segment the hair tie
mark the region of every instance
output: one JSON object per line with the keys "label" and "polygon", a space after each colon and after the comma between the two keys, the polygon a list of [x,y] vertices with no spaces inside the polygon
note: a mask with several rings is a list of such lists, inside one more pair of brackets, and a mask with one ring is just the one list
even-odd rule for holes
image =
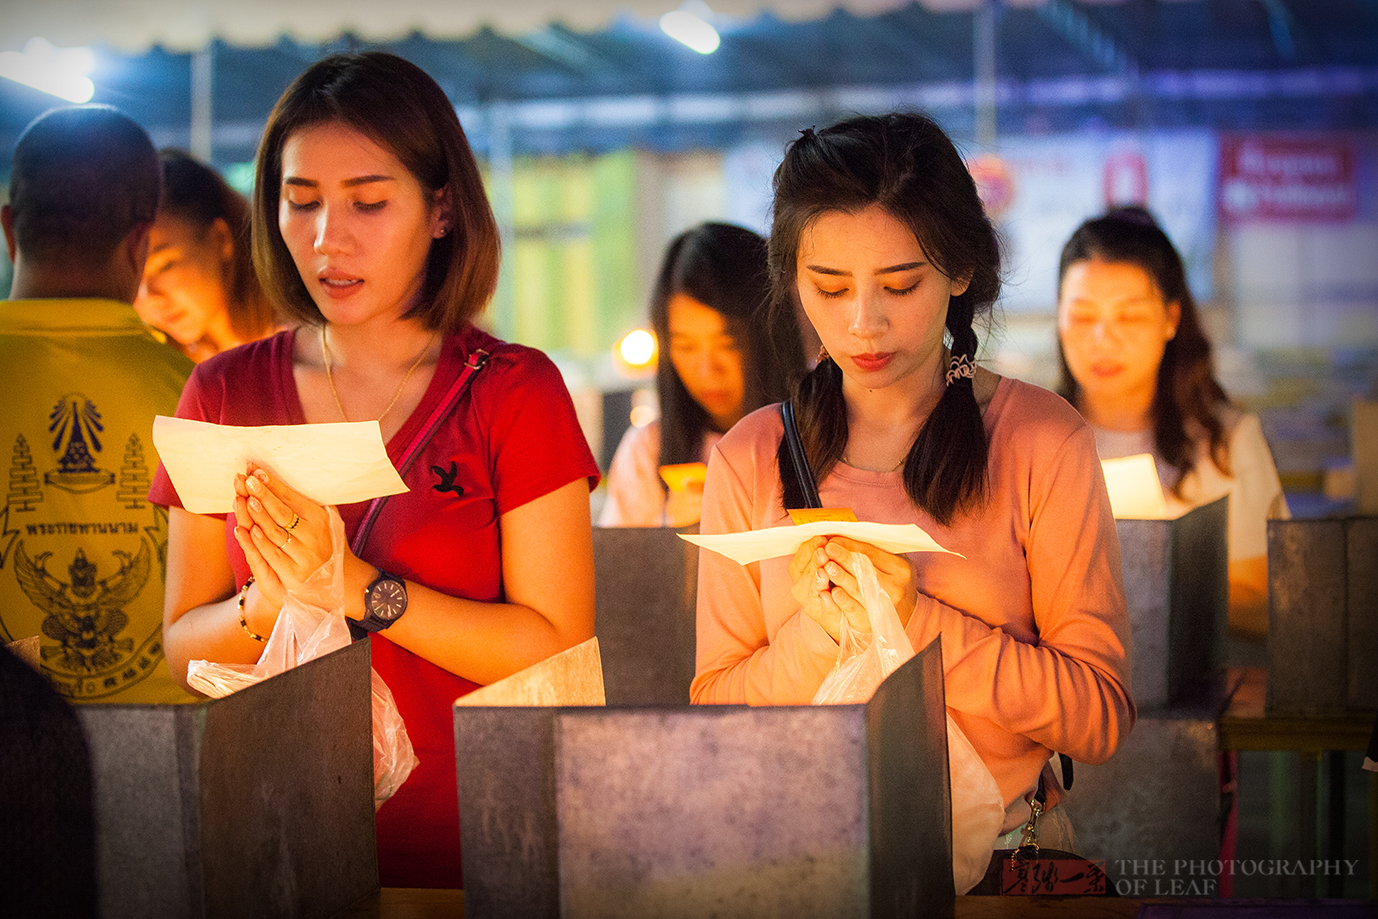
{"label": "hair tie", "polygon": [[965,355],[952,355],[950,366],[946,374],[946,384],[950,386],[962,378],[973,379],[975,372],[975,363]]}

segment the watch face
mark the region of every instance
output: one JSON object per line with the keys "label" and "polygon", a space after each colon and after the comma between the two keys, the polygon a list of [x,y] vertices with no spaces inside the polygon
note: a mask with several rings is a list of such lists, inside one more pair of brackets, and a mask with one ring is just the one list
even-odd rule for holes
{"label": "watch face", "polygon": [[389,579],[379,581],[372,585],[369,594],[369,612],[378,618],[388,622],[395,620],[404,613],[407,605],[407,597],[404,585],[398,581]]}

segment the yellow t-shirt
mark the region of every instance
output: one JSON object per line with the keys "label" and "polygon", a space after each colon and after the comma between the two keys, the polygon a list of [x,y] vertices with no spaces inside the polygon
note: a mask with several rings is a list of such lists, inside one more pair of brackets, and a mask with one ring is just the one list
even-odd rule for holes
{"label": "yellow t-shirt", "polygon": [[167,512],[146,499],[157,458],[150,435],[155,414],[172,415],[193,363],[151,335],[129,304],[97,299],[0,301],[0,458],[8,452],[8,481],[0,517],[0,638],[7,641],[39,635],[42,670],[61,694],[74,701],[136,703],[193,701],[173,679],[164,660],[161,629],[167,542]]}

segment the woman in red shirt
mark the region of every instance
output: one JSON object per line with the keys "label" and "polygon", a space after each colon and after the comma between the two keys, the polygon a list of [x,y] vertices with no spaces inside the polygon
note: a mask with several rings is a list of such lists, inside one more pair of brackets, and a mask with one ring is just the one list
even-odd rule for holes
{"label": "woman in red shirt", "polygon": [[[593,566],[588,494],[599,474],[553,362],[536,350],[500,342],[472,325],[497,284],[498,233],[471,150],[445,93],[419,68],[394,55],[370,52],[324,58],[289,86],[269,118],[258,157],[253,224],[254,261],[268,291],[299,328],[215,356],[199,365],[182,396],[178,416],[235,425],[376,421],[395,465],[414,442],[467,364],[488,359],[409,469],[407,493],[391,497],[369,532],[359,533],[364,504],[339,507],[351,545],[344,555],[345,614],[360,633],[371,633],[373,665],[395,695],[420,762],[415,772],[377,814],[381,884],[410,887],[461,887],[455,757],[450,707],[455,698],[587,639],[593,635]],[[287,596],[331,557],[328,511],[259,469],[236,476],[236,512],[224,519],[187,513],[161,468],[150,495],[170,507],[164,639],[171,669],[184,680],[190,659],[255,663]]]}

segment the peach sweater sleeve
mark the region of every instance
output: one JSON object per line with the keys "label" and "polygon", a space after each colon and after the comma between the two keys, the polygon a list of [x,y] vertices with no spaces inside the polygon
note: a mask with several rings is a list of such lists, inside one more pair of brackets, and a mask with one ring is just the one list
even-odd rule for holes
{"label": "peach sweater sleeve", "polygon": [[1025,736],[1041,746],[1092,764],[1105,761],[1132,727],[1136,714],[1129,690],[1128,623],[1118,542],[1092,433],[1083,426],[1031,469],[1028,497],[1029,522],[1025,546],[1036,640],[1027,642],[923,594],[907,629],[916,648],[940,636],[944,660],[947,707],[992,722],[1009,733]]}

